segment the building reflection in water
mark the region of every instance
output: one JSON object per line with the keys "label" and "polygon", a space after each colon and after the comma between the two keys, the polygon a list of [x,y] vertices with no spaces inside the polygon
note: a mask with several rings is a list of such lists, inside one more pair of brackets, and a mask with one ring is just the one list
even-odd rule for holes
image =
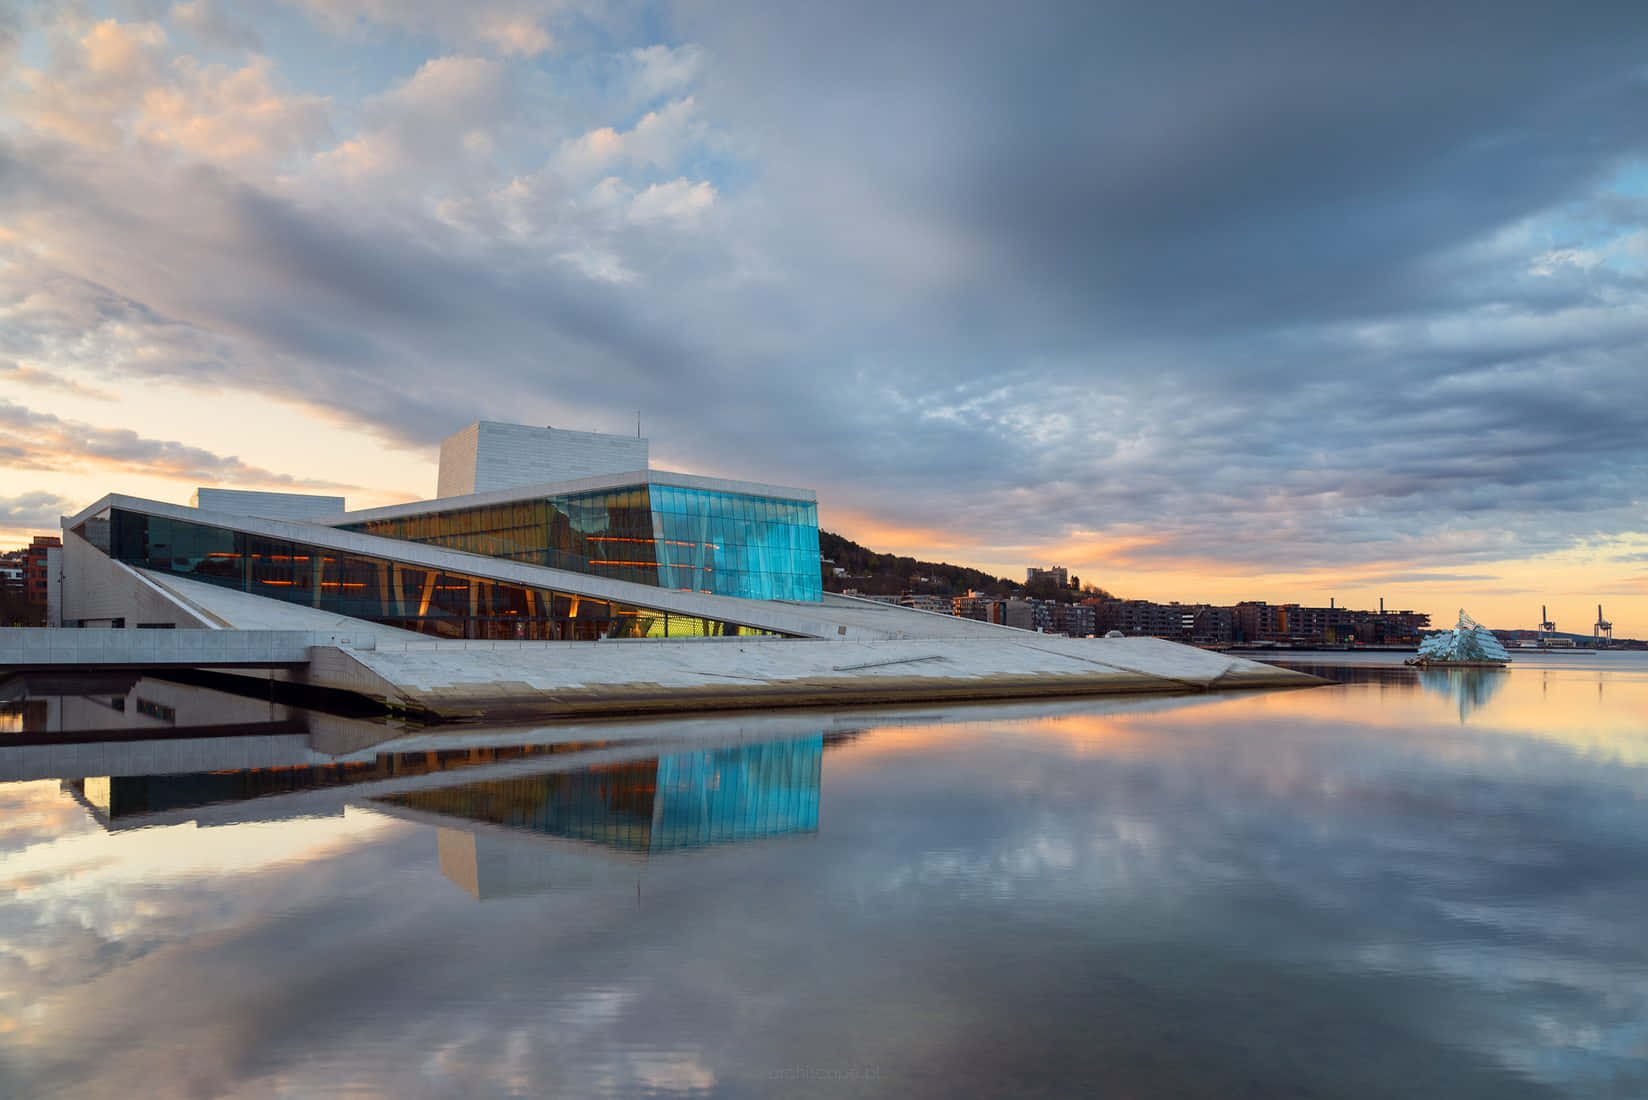
{"label": "building reflection in water", "polygon": [[669,754],[645,760],[532,776],[446,786],[377,797],[374,802],[537,834],[591,842],[625,852],[646,854],[817,830],[823,737],[817,735],[799,740]]}
{"label": "building reflection in water", "polygon": [[1460,721],[1464,722],[1472,712],[1484,705],[1503,688],[1508,678],[1507,670],[1500,668],[1426,668],[1418,671],[1420,683],[1426,690],[1453,698],[1457,703]]}
{"label": "building reflection in water", "polygon": [[[439,825],[438,856],[443,874],[478,898],[511,896],[614,879],[634,870],[637,860],[693,849],[817,831],[824,737],[817,735],[794,740],[669,754],[653,758],[568,771],[423,789],[373,798],[378,806]],[[457,822],[473,823],[481,828],[458,828]]]}
{"label": "building reflection in water", "polygon": [[199,685],[128,675],[8,681],[0,698],[0,782],[55,778],[108,831],[183,823],[214,827],[296,818],[341,816],[353,805],[435,826],[441,871],[479,898],[516,894],[616,877],[633,879],[638,863],[661,854],[817,831],[823,748],[853,733],[812,729],[798,722],[775,740],[725,745],[749,735],[711,722],[692,724],[690,740],[663,731],[643,741],[581,740],[572,728],[414,730],[312,711]]}
{"label": "building reflection in water", "polygon": [[[535,745],[479,745],[408,752],[374,752],[365,759],[286,763],[270,760],[260,766],[160,774],[114,775],[65,781],[66,788],[80,798],[106,828],[118,829],[131,820],[142,826],[151,815],[330,789],[340,789],[387,781],[422,777],[533,758],[568,754],[600,747],[600,743],[565,742]],[[333,816],[343,814],[344,801],[338,800],[322,813]],[[301,816],[315,816],[314,804],[305,802]],[[283,817],[271,804],[269,818]],[[222,759],[208,762],[221,765]]]}

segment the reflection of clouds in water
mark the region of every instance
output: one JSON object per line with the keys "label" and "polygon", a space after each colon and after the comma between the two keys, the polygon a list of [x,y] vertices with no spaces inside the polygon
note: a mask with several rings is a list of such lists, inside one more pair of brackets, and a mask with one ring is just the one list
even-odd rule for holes
{"label": "reflection of clouds in water", "polygon": [[34,844],[46,843],[77,834],[95,834],[100,830],[78,804],[63,795],[58,780],[0,784],[0,851],[9,854],[6,862],[0,865],[0,881],[15,874],[14,854]]}
{"label": "reflection of clouds in water", "polygon": [[[434,830],[399,822],[359,846],[341,842],[304,862],[274,860],[249,876],[183,851],[189,830],[153,836],[195,874],[159,884],[175,905],[155,912],[142,872],[76,878],[70,844],[32,857],[64,878],[0,911],[43,929],[21,982],[54,984],[34,1002],[29,1079],[79,1093],[116,1092],[139,1075],[158,1092],[317,1091],[346,1082],[376,1093],[750,1089],[814,1071],[874,1069],[887,1092],[1022,1089],[1111,1067],[1173,1064],[1188,1077],[1120,1079],[1117,1092],[1211,1095],[1234,1080],[1276,1085],[1273,1091],[1352,1095],[1358,1065],[1414,1065],[1414,1095],[1540,1095],[1536,1082],[1595,1082],[1603,1064],[1642,1039],[1644,953],[1633,928],[1648,899],[1637,880],[1645,852],[1640,776],[1543,742],[1457,725],[1446,714],[1402,740],[1357,724],[1353,707],[1324,722],[1257,696],[1080,724],[1082,737],[1018,721],[888,752],[877,730],[825,757],[818,833],[653,861],[630,892],[564,890],[477,905],[439,877]],[[294,825],[192,831],[209,850]],[[96,937],[51,937],[74,903]],[[106,956],[128,932],[144,954]],[[370,818],[356,814],[337,827],[366,830]],[[124,853],[114,836],[87,847]],[[1309,1040],[1310,1059],[1282,1055]]]}
{"label": "reflection of clouds in water", "polygon": [[[1254,953],[1282,966],[1343,972],[1359,982],[1384,976],[1358,996],[1380,997],[1504,1065],[1523,1068],[1550,1028],[1534,1026],[1533,1010],[1597,1037],[1597,1048],[1619,1056],[1642,1041],[1636,1021],[1648,1006],[1632,913],[1648,910],[1648,893],[1633,881],[1643,814],[1629,772],[1536,740],[1436,726],[1404,741],[1360,735],[1343,710],[1334,726],[1227,722],[1213,729],[1184,724],[1149,757],[1139,737],[1126,738],[1126,751],[1097,767],[1027,752],[1001,769],[1017,790],[1042,796],[1037,832],[978,836],[968,846],[935,832],[932,848],[885,876],[881,885],[904,906],[920,891],[1010,899],[1046,914],[1081,912],[1084,895],[1098,931],[1108,905],[1145,906],[1156,932],[1189,945],[1221,947],[1221,937],[1255,936]],[[1035,875],[1033,855],[1075,852],[1075,862]],[[1384,981],[1413,986],[1440,980],[1440,991],[1409,1005],[1401,989]],[[991,805],[963,781],[981,820]],[[950,825],[936,790],[926,810]],[[1553,1082],[1585,1076],[1572,1066],[1548,1075]],[[1467,1005],[1479,993],[1497,999],[1485,1009]]]}
{"label": "reflection of clouds in water", "polygon": [[1420,683],[1428,690],[1454,699],[1457,703],[1461,722],[1477,709],[1484,705],[1505,686],[1511,673],[1503,669],[1461,668],[1425,668],[1418,671]]}

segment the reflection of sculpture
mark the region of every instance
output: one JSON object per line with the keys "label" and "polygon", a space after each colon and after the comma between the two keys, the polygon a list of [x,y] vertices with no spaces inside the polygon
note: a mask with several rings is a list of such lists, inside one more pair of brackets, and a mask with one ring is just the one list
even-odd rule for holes
{"label": "reflection of sculpture", "polygon": [[1461,723],[1473,711],[1484,704],[1501,689],[1508,675],[1504,669],[1488,667],[1434,667],[1421,669],[1418,675],[1422,686],[1428,690],[1457,699]]}

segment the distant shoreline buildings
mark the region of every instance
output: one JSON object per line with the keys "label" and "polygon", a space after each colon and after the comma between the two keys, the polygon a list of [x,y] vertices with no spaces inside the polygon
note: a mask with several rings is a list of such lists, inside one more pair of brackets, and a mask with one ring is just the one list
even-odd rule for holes
{"label": "distant shoreline buildings", "polygon": [[[987,592],[974,588],[962,594],[906,591],[897,595],[863,593],[852,587],[841,588],[842,593],[918,610],[1073,637],[1100,636],[1114,632],[1124,636],[1152,637],[1209,648],[1250,645],[1264,647],[1416,646],[1430,624],[1430,613],[1401,609],[1358,610],[1337,606],[1317,607],[1252,600],[1226,605],[1122,599],[1093,586],[1085,587],[1063,566],[1027,567],[1023,587],[1004,580]],[[954,567],[908,562],[927,570],[909,576],[910,586],[939,586],[940,571]],[[848,585],[856,579],[826,558],[827,582]],[[862,579],[885,585],[886,576]]]}
{"label": "distant shoreline buildings", "polygon": [[60,560],[62,542],[59,536],[40,535],[34,537],[30,545],[0,554],[0,627],[15,625],[39,626],[47,623],[52,615],[50,579]]}
{"label": "distant shoreline buildings", "polygon": [[1125,636],[1147,636],[1205,647],[1241,645],[1300,647],[1319,646],[1415,646],[1430,625],[1430,613],[1407,610],[1362,610],[1247,601],[1228,606],[1091,597],[1072,602],[1028,597],[1000,597],[971,592],[958,596],[927,595],[871,596],[866,598],[923,611],[1076,637],[1101,636],[1113,630]]}

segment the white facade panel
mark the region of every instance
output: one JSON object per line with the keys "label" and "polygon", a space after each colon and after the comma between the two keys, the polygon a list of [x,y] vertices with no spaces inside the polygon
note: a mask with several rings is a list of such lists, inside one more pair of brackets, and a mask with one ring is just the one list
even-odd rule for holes
{"label": "white facade panel", "polygon": [[346,506],[345,498],[340,496],[251,491],[201,487],[191,497],[192,506],[207,510],[239,515],[283,519],[311,519],[344,511]]}
{"label": "white facade panel", "polygon": [[442,498],[646,469],[648,462],[648,440],[639,437],[482,421],[465,428],[442,442],[437,497]]}
{"label": "white facade panel", "polygon": [[117,621],[131,629],[139,624],[164,625],[181,628],[214,628],[222,624],[211,621],[147,580],[129,566],[109,558],[65,526],[63,533],[62,583],[56,625],[74,626],[85,625],[109,626]]}
{"label": "white facade panel", "polygon": [[460,496],[474,492],[480,423],[475,423],[444,439],[441,444],[438,471],[437,498]]}

